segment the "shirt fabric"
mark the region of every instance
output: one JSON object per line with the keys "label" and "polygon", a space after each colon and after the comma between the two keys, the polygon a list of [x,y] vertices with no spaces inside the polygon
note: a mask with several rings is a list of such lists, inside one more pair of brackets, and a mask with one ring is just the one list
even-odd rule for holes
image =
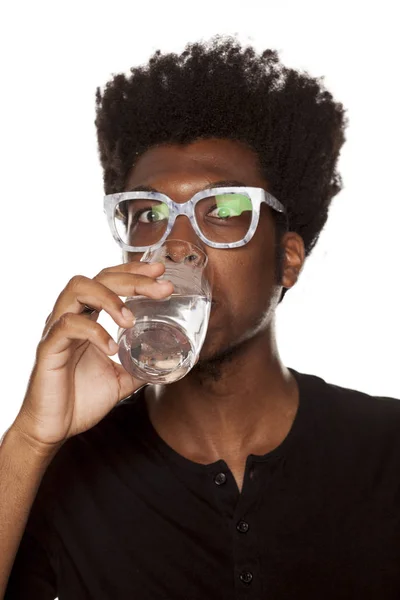
{"label": "shirt fabric", "polygon": [[115,599],[150,600],[245,600],[332,599],[383,600],[400,599],[400,402],[393,398],[377,397],[327,383],[322,378],[290,370],[299,384],[299,407],[289,434],[277,448],[262,456],[248,455],[241,494],[224,459],[204,466],[183,457],[164,442],[150,423],[142,389],[117,405],[97,426],[68,440],[55,457],[43,477],[12,569],[5,600],[106,600]]}

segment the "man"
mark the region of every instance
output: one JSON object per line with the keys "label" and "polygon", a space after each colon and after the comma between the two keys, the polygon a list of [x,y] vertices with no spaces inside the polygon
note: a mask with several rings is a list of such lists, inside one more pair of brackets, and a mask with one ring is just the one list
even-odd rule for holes
{"label": "man", "polygon": [[[145,386],[119,403],[94,427],[67,440],[45,473],[16,557],[5,598],[77,599],[137,598],[141,600],[260,599],[392,599],[400,597],[400,518],[399,514],[400,406],[395,399],[378,398],[334,385],[284,366],[279,356],[274,330],[275,310],[287,290],[293,286],[326,221],[331,200],[342,188],[336,167],[346,124],[343,107],[313,78],[282,66],[276,53],[268,50],[260,56],[231,39],[216,38],[209,44],[188,46],[182,55],[156,53],[146,67],[132,69],[130,78],[117,74],[97,96],[97,132],[106,194],[124,191],[160,192],[178,203],[188,202],[198,191],[217,187],[254,188],[266,191],[285,208],[280,212],[270,203],[262,203],[258,225],[250,242],[225,250],[200,240],[186,216],[178,217],[168,238],[188,240],[202,247],[214,269],[213,305],[207,336],[197,365],[180,381],[164,386]],[[141,253],[124,250],[124,262],[139,261]]]}

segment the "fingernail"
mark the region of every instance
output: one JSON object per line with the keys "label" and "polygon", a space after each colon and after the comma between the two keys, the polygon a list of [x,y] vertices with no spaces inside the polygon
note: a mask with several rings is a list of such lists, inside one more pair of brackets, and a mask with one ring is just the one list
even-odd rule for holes
{"label": "fingernail", "polygon": [[121,312],[124,318],[131,321],[135,319],[134,315],[133,314],[128,308],[124,307],[121,310]]}
{"label": "fingernail", "polygon": [[158,279],[156,280],[158,284],[163,285],[167,285],[171,283],[169,280],[165,279]]}

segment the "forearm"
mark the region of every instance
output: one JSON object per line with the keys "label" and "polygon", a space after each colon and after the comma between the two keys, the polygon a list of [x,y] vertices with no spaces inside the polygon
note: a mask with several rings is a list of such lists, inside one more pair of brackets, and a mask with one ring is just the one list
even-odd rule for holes
{"label": "forearm", "polygon": [[29,514],[43,476],[48,466],[56,453],[55,449],[47,451],[34,448],[13,425],[6,433],[0,446],[0,600],[4,597],[7,584],[21,539],[25,529]]}

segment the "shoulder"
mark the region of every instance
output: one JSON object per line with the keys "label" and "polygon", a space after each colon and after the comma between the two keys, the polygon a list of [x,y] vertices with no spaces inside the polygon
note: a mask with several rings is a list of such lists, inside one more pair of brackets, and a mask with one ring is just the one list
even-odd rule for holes
{"label": "shoulder", "polygon": [[314,419],[320,427],[332,433],[345,436],[350,436],[371,442],[385,438],[394,440],[400,444],[400,400],[393,397],[372,395],[355,389],[345,387],[326,381],[321,377],[313,375],[293,372],[299,384],[300,393],[304,401],[309,405]]}
{"label": "shoulder", "polygon": [[355,389],[345,387],[322,380],[325,385],[325,391],[327,399],[332,405],[332,407],[343,413],[343,416],[348,416],[351,420],[352,416],[367,422],[371,421],[378,425],[394,419],[396,421],[400,420],[400,403],[399,399],[392,397],[372,395]]}
{"label": "shoulder", "polygon": [[300,391],[307,395],[315,402],[329,407],[330,409],[335,408],[349,414],[356,414],[360,417],[364,415],[367,419],[369,415],[385,417],[387,415],[400,416],[400,400],[394,397],[372,395],[353,388],[347,388],[327,381],[319,376],[297,372],[293,369],[290,369],[298,382]]}

